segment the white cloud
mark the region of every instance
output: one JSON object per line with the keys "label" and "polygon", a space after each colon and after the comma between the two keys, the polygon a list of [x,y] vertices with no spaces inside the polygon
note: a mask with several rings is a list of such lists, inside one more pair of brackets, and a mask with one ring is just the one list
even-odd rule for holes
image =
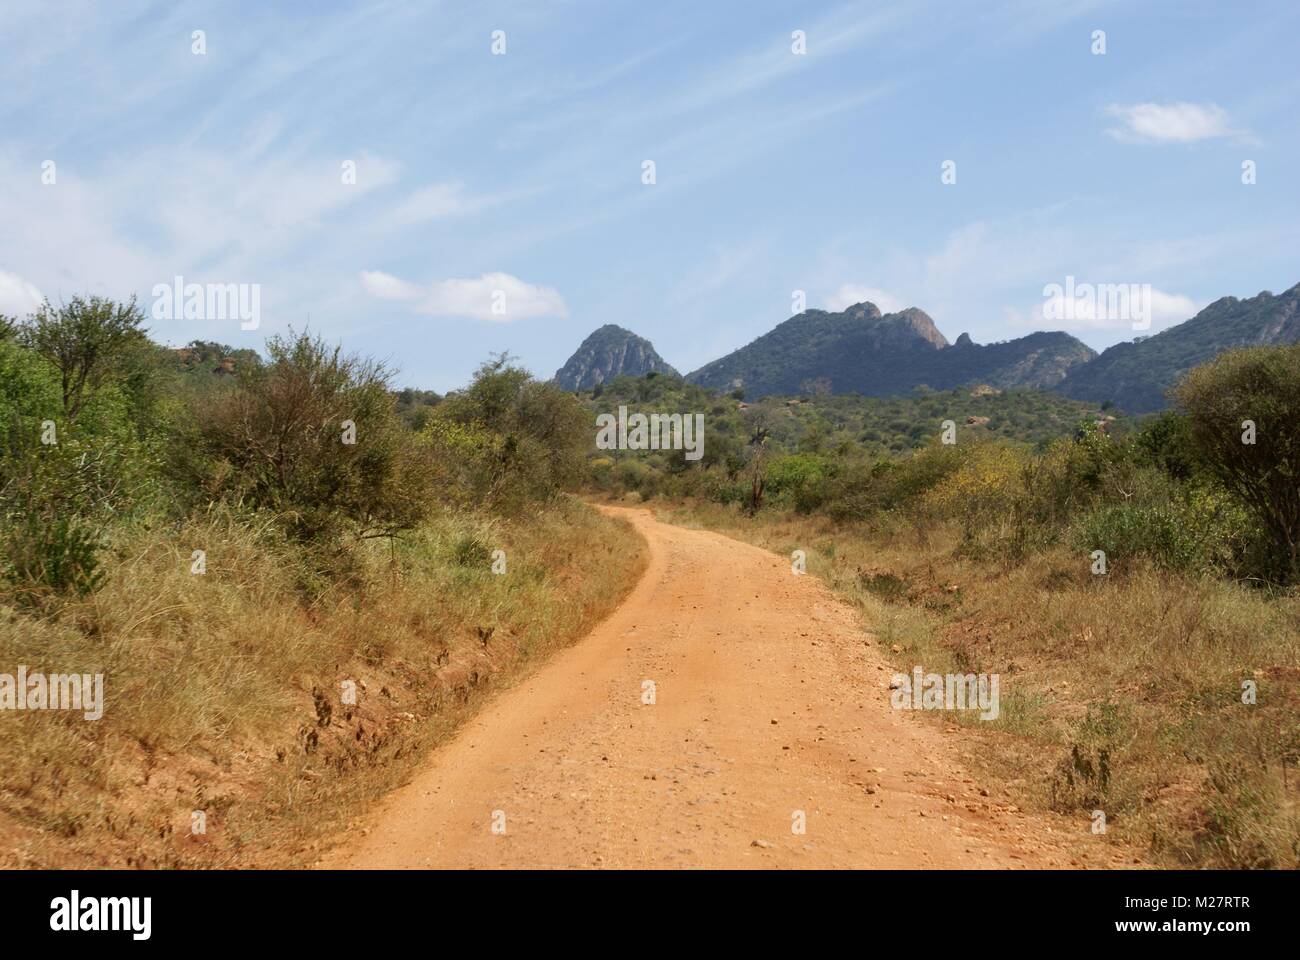
{"label": "white cloud", "polygon": [[886,291],[880,289],[857,284],[845,284],[826,299],[826,309],[832,312],[842,311],[848,307],[866,301],[873,303],[884,313],[892,313],[904,309],[906,305],[902,300]]}
{"label": "white cloud", "polygon": [[1202,104],[1182,102],[1169,104],[1144,103],[1125,106],[1117,104],[1110,105],[1105,112],[1121,121],[1121,126],[1110,128],[1107,132],[1114,138],[1125,141],[1189,143],[1202,140],[1236,136],[1240,132],[1231,127],[1227,111],[1213,103]]}
{"label": "white cloud", "polygon": [[[1125,330],[1141,335],[1147,335],[1190,319],[1203,305],[1184,295],[1169,293],[1149,286],[1149,302],[1144,305],[1141,292],[1126,299],[1117,294],[1110,296],[1090,285],[1083,291],[1081,282],[1076,286],[1073,302],[1067,302],[1066,294],[1057,283],[1053,292],[1045,295],[1042,304],[1028,311],[1007,310],[1008,320],[1017,326],[1042,330],[1061,330],[1079,332]],[[1149,317],[1142,317],[1149,307]],[[1135,328],[1135,320],[1142,325]]]}
{"label": "white cloud", "polygon": [[1151,292],[1151,321],[1153,330],[1175,325],[1189,319],[1202,309],[1205,304],[1199,304],[1191,298],[1183,295],[1172,294],[1153,288]]}
{"label": "white cloud", "polygon": [[44,299],[42,292],[34,285],[13,273],[0,271],[0,315],[16,318],[21,318],[36,311],[41,305]]}
{"label": "white cloud", "polygon": [[379,299],[388,300],[414,300],[419,298],[423,292],[422,288],[393,276],[379,271],[362,271],[360,277],[363,287],[367,293]]}
{"label": "white cloud", "polygon": [[568,309],[563,297],[553,288],[529,284],[509,274],[498,272],[484,274],[478,278],[452,279],[438,281],[427,287],[422,287],[378,271],[363,271],[360,276],[362,284],[366,291],[376,298],[410,302],[412,312],[429,316],[464,317],[486,321],[507,323],[538,316],[567,317]]}

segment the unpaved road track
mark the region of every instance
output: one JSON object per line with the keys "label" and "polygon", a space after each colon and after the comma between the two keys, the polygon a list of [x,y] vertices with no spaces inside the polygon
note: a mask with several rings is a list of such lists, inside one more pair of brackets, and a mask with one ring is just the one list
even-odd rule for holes
{"label": "unpaved road track", "polygon": [[[602,508],[630,520],[651,545],[649,570],[622,606],[587,637],[488,704],[404,786],[393,793],[319,865],[358,868],[494,867],[1031,867],[1067,865],[1060,829],[991,803],[959,765],[960,734],[945,735],[931,722],[889,706],[889,670],[850,611],[811,576],[793,576],[789,561],[721,535],[659,524],[648,511]],[[642,703],[646,680],[655,683],[655,703]],[[801,810],[807,830],[793,832]]]}

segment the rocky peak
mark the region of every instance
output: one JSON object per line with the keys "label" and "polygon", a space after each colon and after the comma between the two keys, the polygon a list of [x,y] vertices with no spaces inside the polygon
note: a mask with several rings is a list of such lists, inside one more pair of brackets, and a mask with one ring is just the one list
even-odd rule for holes
{"label": "rocky peak", "polygon": [[586,390],[621,375],[642,376],[652,371],[677,376],[678,372],[659,356],[650,341],[614,324],[606,324],[588,336],[555,376],[555,382],[566,390]]}

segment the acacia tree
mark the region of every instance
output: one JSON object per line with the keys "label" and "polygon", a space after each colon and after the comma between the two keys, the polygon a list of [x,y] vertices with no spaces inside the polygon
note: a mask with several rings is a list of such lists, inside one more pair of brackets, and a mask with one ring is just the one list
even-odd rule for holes
{"label": "acacia tree", "polygon": [[1267,535],[1267,572],[1281,580],[1300,580],[1300,344],[1291,346],[1253,348],[1227,352],[1215,360],[1192,370],[1174,391],[1175,399],[1189,414],[1191,440],[1198,454],[1212,471],[1252,512]]}
{"label": "acacia tree", "polygon": [[129,350],[144,338],[144,315],[133,296],[126,303],[95,296],[88,299],[78,296],[56,309],[46,300],[40,310],[19,328],[20,343],[51,363],[59,373],[63,411],[70,421],[75,420],[95,389],[112,373]]}

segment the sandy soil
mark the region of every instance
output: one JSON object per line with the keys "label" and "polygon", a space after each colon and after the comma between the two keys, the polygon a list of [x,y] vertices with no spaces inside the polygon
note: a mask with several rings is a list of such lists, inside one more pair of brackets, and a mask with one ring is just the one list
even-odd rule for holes
{"label": "sandy soil", "polygon": [[[358,824],[319,865],[356,868],[497,867],[1044,867],[1069,865],[1080,838],[1065,836],[1060,823],[1029,816],[983,792],[961,765],[961,736],[889,703],[890,670],[851,611],[813,577],[793,575],[788,561],[725,536],[660,524],[645,510],[602,508],[629,519],[651,544],[650,568],[624,604],[586,638],[489,704],[406,785],[386,797],[368,821]],[[654,703],[645,703],[646,680],[653,683]]]}

